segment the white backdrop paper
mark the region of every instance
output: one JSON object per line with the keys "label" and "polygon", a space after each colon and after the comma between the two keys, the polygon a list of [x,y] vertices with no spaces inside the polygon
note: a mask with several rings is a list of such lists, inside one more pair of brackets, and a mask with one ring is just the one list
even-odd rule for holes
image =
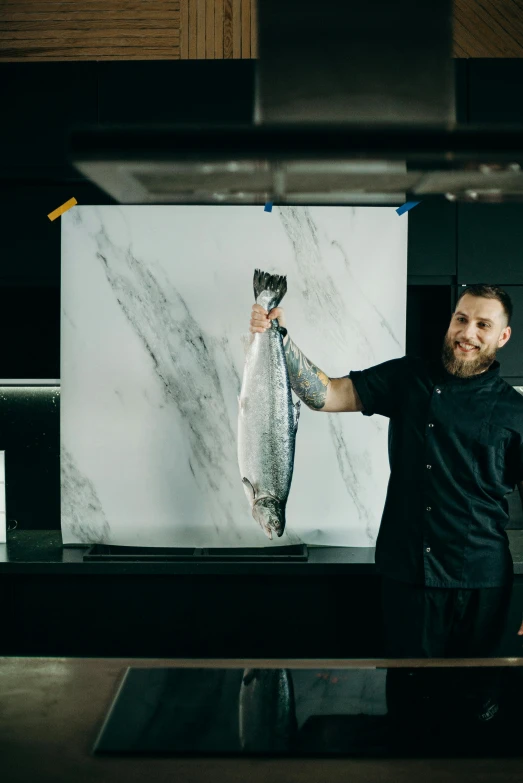
{"label": "white backdrop paper", "polygon": [[387,418],[313,412],[303,405],[297,435],[294,476],[287,507],[287,533],[271,544],[252,519],[239,474],[236,446],[238,401],[244,362],[243,337],[248,337],[254,268],[287,275],[288,292],[283,301],[290,336],[306,356],[333,378],[404,355],[408,216],[387,207],[274,207],[270,214],[261,207],[129,206],[78,206],[62,215],[61,412],[61,478],[63,543],[99,543],[140,546],[276,546],[300,541],[318,545],[374,546],[388,483]]}

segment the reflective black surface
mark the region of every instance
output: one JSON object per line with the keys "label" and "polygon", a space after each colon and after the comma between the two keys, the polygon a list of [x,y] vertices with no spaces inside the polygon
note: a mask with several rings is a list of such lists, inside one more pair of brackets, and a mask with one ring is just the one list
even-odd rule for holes
{"label": "reflective black surface", "polygon": [[491,676],[492,666],[456,666],[408,668],[392,665],[388,668],[314,669],[218,669],[204,668],[128,669],[93,750],[95,754],[174,756],[235,756],[239,755],[304,757],[333,756],[362,757],[518,757],[523,755],[520,721],[520,703],[523,696],[523,669],[515,666],[496,666],[500,685],[496,700],[483,698],[483,678]]}

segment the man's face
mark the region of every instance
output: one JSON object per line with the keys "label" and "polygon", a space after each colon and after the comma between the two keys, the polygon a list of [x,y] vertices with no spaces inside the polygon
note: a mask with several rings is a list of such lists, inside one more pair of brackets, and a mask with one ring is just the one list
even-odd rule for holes
{"label": "man's face", "polygon": [[461,377],[469,377],[486,371],[495,360],[497,350],[510,339],[511,329],[506,324],[506,317],[501,303],[496,299],[489,299],[465,294],[457,305],[444,340],[442,350],[442,361],[448,373]]}

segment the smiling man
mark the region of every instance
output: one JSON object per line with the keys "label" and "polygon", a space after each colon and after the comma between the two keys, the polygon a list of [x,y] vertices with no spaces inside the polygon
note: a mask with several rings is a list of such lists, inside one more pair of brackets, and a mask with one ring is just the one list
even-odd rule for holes
{"label": "smiling man", "polygon": [[[437,361],[405,356],[338,378],[330,378],[304,356],[288,334],[283,338],[291,387],[311,410],[334,413],[361,411],[366,417],[377,413],[390,418],[389,436],[390,478],[375,553],[376,567],[382,578],[382,602],[386,655],[401,658],[436,657],[489,657],[495,655],[506,626],[513,581],[513,565],[505,529],[509,520],[507,495],[517,484],[523,501],[523,397],[499,376],[500,365],[495,356],[511,337],[512,303],[507,293],[495,286],[477,285],[466,287],[458,300]],[[468,712],[482,722],[496,715],[499,684],[497,670],[484,667],[475,678],[469,677]],[[399,669],[389,669],[387,683],[388,712],[401,711],[408,703],[406,689],[419,694],[419,675]],[[284,309],[276,308],[268,314],[257,303],[252,309],[251,332],[264,331],[274,317],[285,327]],[[443,685],[450,680],[449,670],[442,669]],[[451,711],[457,708],[450,698]],[[460,675],[460,684],[468,680]]]}
{"label": "smiling man", "polygon": [[[507,294],[503,292],[503,299],[493,298],[471,294],[471,287],[462,296],[458,302],[443,344],[442,360],[447,371],[459,377],[470,377],[488,370],[495,360],[497,350],[507,343],[511,334],[509,323],[512,307]],[[495,293],[494,287],[486,287],[475,286],[474,290],[483,289],[485,293],[489,290]]]}

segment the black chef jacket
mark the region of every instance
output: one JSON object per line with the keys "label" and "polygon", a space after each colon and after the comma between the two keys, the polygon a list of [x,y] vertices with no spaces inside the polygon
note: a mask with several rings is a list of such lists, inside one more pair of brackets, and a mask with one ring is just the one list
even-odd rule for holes
{"label": "black chef jacket", "polygon": [[513,565],[505,529],[509,519],[506,496],[523,477],[523,397],[499,376],[500,363],[496,360],[486,372],[465,379],[448,374],[441,362],[406,356],[349,374],[368,416],[376,413],[390,418],[390,477],[375,553],[376,565],[379,573],[402,581],[436,587],[475,588],[500,586],[512,579]]}

